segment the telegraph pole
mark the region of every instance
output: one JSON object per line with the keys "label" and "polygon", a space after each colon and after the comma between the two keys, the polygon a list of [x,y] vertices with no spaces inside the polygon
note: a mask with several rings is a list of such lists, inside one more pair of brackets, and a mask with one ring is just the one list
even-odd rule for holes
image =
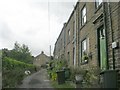
{"label": "telegraph pole", "polygon": [[51,56],[51,44],[50,46],[50,58]]}

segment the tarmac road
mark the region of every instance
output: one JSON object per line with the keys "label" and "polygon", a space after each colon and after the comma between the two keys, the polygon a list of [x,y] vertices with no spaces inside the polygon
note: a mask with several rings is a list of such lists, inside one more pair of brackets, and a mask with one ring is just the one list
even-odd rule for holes
{"label": "tarmac road", "polygon": [[22,85],[19,86],[19,88],[52,88],[50,84],[50,82],[48,78],[47,71],[46,69],[41,69],[41,70],[25,78],[22,82],[23,82]]}

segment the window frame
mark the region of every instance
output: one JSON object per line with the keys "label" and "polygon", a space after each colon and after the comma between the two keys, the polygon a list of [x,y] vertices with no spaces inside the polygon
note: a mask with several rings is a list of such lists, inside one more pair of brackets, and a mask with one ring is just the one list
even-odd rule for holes
{"label": "window frame", "polygon": [[[87,40],[86,37],[83,41],[82,39],[81,46],[81,51],[82,49],[81,53],[81,57],[82,57],[84,52],[88,53],[87,52]],[[85,46],[84,47],[84,45],[85,45]]]}
{"label": "window frame", "polygon": [[73,21],[73,40],[75,37],[75,21]]}
{"label": "window frame", "polygon": [[103,2],[103,0],[95,0],[95,4],[96,8],[99,8],[99,5],[100,7]]}
{"label": "window frame", "polygon": [[[86,55],[88,56],[88,53],[89,53],[89,46],[88,45],[89,45],[89,38],[86,38],[81,41],[81,61],[80,62],[81,62],[81,64],[85,64],[88,63],[88,61],[87,62],[85,60],[83,60],[83,56]],[[83,50],[85,49],[85,54],[83,54],[84,52]],[[85,48],[83,49],[83,47]],[[85,44],[83,45],[83,44]],[[84,46],[85,45],[85,46]]]}
{"label": "window frame", "polygon": [[[87,21],[87,8],[85,4],[81,10],[81,26],[83,26]],[[84,9],[85,11],[85,15],[83,15],[84,13]]]}
{"label": "window frame", "polygon": [[68,63],[70,63],[70,52],[67,52]]}

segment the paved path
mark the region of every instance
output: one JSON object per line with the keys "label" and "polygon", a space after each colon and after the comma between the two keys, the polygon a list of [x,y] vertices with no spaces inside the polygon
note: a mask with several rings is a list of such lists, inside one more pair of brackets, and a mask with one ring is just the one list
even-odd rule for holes
{"label": "paved path", "polygon": [[0,90],[2,89],[2,72],[0,72]]}
{"label": "paved path", "polygon": [[23,80],[23,84],[18,87],[20,88],[52,88],[50,84],[50,81],[48,80],[47,71],[45,69],[41,69],[40,71],[31,75],[27,77]]}

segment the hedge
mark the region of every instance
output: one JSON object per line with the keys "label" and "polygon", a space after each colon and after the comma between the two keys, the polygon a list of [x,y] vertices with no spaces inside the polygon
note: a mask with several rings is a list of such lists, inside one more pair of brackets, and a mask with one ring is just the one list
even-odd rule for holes
{"label": "hedge", "polygon": [[24,78],[26,76],[24,72],[26,71],[24,70],[30,70],[32,74],[34,71],[35,73],[35,66],[31,64],[27,64],[23,62],[18,61],[11,58],[5,57],[2,61],[2,66],[3,64],[2,69],[3,73],[1,74],[3,74],[2,78],[3,76],[2,81],[3,82],[2,86],[6,88],[17,87],[20,83],[21,85],[21,82]]}

